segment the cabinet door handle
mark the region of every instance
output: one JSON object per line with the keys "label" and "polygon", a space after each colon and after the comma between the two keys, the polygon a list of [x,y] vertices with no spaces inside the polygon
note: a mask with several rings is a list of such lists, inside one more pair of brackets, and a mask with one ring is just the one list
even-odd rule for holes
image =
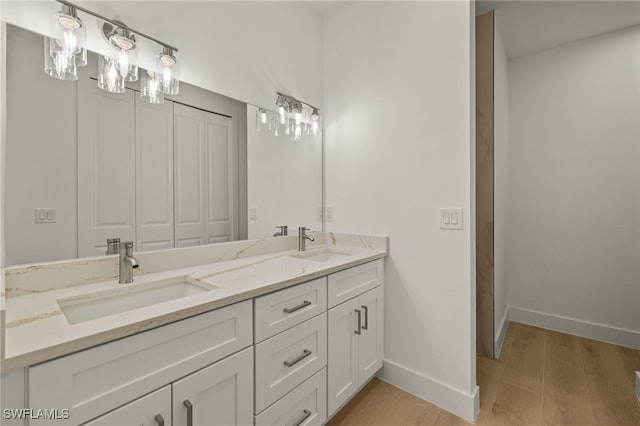
{"label": "cabinet door handle", "polygon": [[307,357],[312,353],[309,349],[304,349],[303,353],[297,357],[290,361],[286,360],[282,363],[287,367],[291,367],[293,366]]}
{"label": "cabinet door handle", "polygon": [[284,312],[289,314],[299,310],[303,308],[312,304],[312,302],[307,300],[304,300],[302,303],[294,307],[290,308],[284,308],[283,311]]}
{"label": "cabinet door handle", "polygon": [[361,310],[357,309],[354,310],[357,315],[357,328],[354,332],[355,334],[360,335],[361,333]]}
{"label": "cabinet door handle", "polygon": [[155,421],[156,421],[158,426],[164,426],[164,419],[162,415],[160,414],[156,414],[155,417]]}
{"label": "cabinet door handle", "polygon": [[312,412],[304,408],[303,412],[303,416],[298,420],[291,425],[293,426],[300,426],[307,418],[311,416]]}
{"label": "cabinet door handle", "polygon": [[363,330],[368,330],[368,307],[364,305],[361,305],[362,309],[364,312],[364,324],[362,327]]}
{"label": "cabinet door handle", "polygon": [[188,399],[183,402],[183,404],[187,409],[187,426],[193,426],[193,405]]}

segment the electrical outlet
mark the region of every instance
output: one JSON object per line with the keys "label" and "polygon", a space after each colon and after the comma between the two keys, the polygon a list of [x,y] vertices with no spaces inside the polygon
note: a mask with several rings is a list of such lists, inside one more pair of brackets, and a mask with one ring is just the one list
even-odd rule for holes
{"label": "electrical outlet", "polygon": [[36,208],[35,213],[36,211],[36,223],[56,223],[56,208]]}
{"label": "electrical outlet", "polygon": [[459,230],[463,229],[463,215],[462,208],[440,208],[440,217],[439,219],[440,229],[450,229]]}
{"label": "electrical outlet", "polygon": [[254,207],[255,208],[249,208],[249,219],[252,220],[258,220],[258,209]]}
{"label": "electrical outlet", "polygon": [[317,222],[322,222],[323,218],[323,208],[321,207],[317,207]]}
{"label": "electrical outlet", "polygon": [[333,207],[327,207],[326,212],[326,221],[328,222],[332,222],[334,218],[334,212]]}

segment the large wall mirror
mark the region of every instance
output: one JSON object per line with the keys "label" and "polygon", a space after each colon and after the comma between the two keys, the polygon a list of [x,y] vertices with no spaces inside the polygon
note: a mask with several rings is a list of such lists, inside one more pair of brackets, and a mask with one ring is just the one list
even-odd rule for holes
{"label": "large wall mirror", "polygon": [[153,105],[140,100],[137,83],[128,84],[125,93],[116,94],[103,91],[96,84],[97,55],[88,53],[89,66],[79,69],[78,81],[59,81],[43,73],[43,36],[6,24],[6,90],[2,101],[6,108],[5,155],[3,174],[5,184],[4,251],[3,266],[105,255],[109,238],[134,241],[135,251],[149,251],[239,240],[272,237],[278,225],[305,226],[320,230],[323,224],[317,214],[322,205],[322,139],[320,134],[306,134],[299,140],[273,134],[256,122],[258,107],[182,82],[179,95],[167,96],[163,104]]}

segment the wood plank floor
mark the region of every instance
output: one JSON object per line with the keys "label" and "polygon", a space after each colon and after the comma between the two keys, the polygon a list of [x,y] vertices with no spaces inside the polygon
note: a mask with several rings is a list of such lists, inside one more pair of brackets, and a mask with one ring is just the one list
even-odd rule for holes
{"label": "wood plank floor", "polygon": [[[509,327],[499,360],[493,360],[482,357],[477,358],[477,378],[480,389],[480,411],[476,425],[605,426],[640,426],[640,404],[635,395],[635,370],[640,371],[640,351],[592,340],[512,322]],[[328,426],[419,426],[469,425],[469,423],[387,383],[375,379],[331,420]]]}

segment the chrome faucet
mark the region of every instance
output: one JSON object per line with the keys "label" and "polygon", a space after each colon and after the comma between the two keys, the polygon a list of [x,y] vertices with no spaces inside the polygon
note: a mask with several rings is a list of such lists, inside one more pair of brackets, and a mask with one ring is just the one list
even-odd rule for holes
{"label": "chrome faucet", "polygon": [[119,249],[120,258],[119,267],[119,283],[129,283],[133,282],[133,269],[139,267],[137,260],[133,256],[133,242],[120,242]]}
{"label": "chrome faucet", "polygon": [[299,227],[298,240],[298,251],[305,251],[306,249],[306,240],[312,241],[312,242],[316,240],[310,236],[308,234],[307,236],[305,232],[310,230],[310,229],[303,226]]}
{"label": "chrome faucet", "polygon": [[273,237],[280,236],[287,236],[288,234],[288,226],[286,225],[275,226],[281,231],[274,233]]}

